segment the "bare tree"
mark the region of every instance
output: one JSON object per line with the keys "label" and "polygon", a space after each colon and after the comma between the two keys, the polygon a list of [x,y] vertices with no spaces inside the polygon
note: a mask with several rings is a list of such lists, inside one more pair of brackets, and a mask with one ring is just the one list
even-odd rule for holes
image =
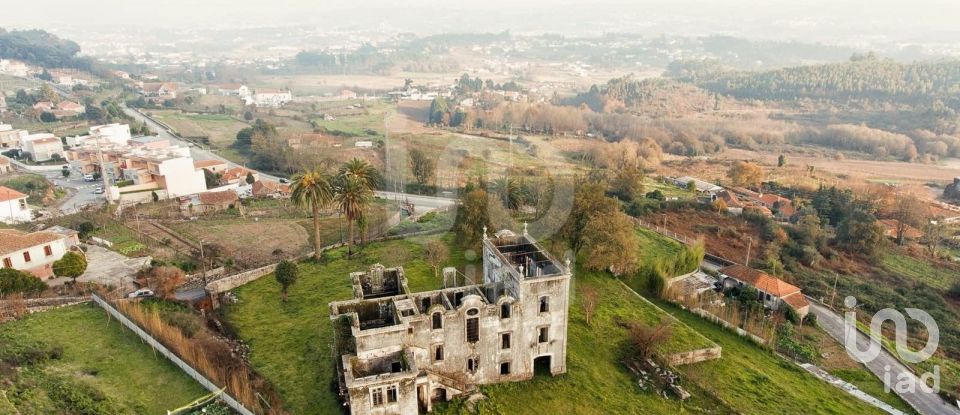
{"label": "bare tree", "polygon": [[896,198],[893,208],[893,218],[896,222],[896,244],[903,245],[905,239],[904,236],[907,230],[911,226],[918,225],[922,220],[922,203],[913,194],[899,194]]}
{"label": "bare tree", "polygon": [[937,257],[938,248],[945,237],[946,225],[941,221],[932,221],[924,227],[922,241],[926,246],[927,252],[933,257]]}
{"label": "bare tree", "polygon": [[427,261],[431,266],[434,269],[435,277],[439,278],[439,268],[447,258],[449,253],[446,245],[440,240],[436,239],[428,242],[424,248],[424,255]]}
{"label": "bare tree", "polygon": [[672,326],[667,322],[663,321],[656,325],[648,325],[644,323],[635,323],[630,326],[630,338],[637,352],[639,358],[644,360],[654,357],[657,353],[657,349],[671,338],[672,334]]}
{"label": "bare tree", "polygon": [[581,300],[586,322],[590,326],[592,323],[592,318],[598,305],[599,295],[597,291],[591,286],[585,286],[581,291]]}

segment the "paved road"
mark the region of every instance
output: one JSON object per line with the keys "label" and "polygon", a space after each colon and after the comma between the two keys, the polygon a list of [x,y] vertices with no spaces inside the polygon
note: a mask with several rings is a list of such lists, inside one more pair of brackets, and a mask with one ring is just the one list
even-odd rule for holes
{"label": "paved road", "polygon": [[[124,112],[140,122],[144,122],[154,131],[158,133],[160,137],[171,140],[172,143],[184,146],[191,146],[191,154],[194,160],[206,160],[210,159],[222,161],[231,167],[236,167],[240,165],[214,153],[213,151],[201,148],[180,138],[173,134],[164,127],[152,119],[133,109],[123,106]],[[261,172],[259,174],[262,179],[278,181],[279,177],[266,174]]]}
{"label": "paved road", "polygon": [[103,194],[98,194],[94,193],[95,189],[100,182],[86,182],[74,172],[69,178],[64,178],[59,170],[55,171],[43,172],[34,172],[41,173],[56,185],[70,190],[70,194],[65,200],[61,201],[57,207],[51,210],[57,210],[60,214],[65,215],[73,214],[78,212],[88,205],[100,204],[105,202],[105,198]]}
{"label": "paved road", "polygon": [[[901,393],[897,394],[921,414],[928,415],[960,415],[960,410],[956,406],[952,406],[936,394],[926,393],[918,388],[915,392]],[[920,380],[903,364],[888,352],[884,350],[876,360],[865,363],[868,369],[882,380],[888,372],[884,369],[888,366],[890,379],[896,380],[902,376],[910,378],[919,385]],[[811,301],[811,311],[816,315],[819,325],[832,337],[843,345],[844,339],[844,329],[845,323],[842,316],[825,307]],[[877,341],[858,331],[857,343],[860,350],[866,350],[869,344]]]}
{"label": "paved road", "polygon": [[390,200],[407,201],[414,204],[414,207],[418,214],[422,212],[451,206],[457,203],[455,199],[439,197],[418,195],[384,191],[376,191],[375,195],[381,198]]}

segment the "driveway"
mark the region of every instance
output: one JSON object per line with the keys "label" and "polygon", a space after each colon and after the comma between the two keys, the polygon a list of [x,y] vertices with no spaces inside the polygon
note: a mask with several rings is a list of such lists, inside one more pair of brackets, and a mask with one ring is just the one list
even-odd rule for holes
{"label": "driveway", "polygon": [[[133,291],[135,287],[133,283],[135,275],[139,270],[150,265],[151,257],[130,258],[96,245],[87,245],[86,255],[88,262],[88,267],[85,273],[76,280],[80,282],[91,282],[99,285],[121,287],[123,292]],[[48,281],[49,285],[58,285],[65,282],[67,278],[56,278]]]}
{"label": "driveway", "polygon": [[[927,393],[918,388],[913,392],[896,393],[922,415],[960,415],[960,409],[943,400],[940,396],[934,393]],[[921,381],[907,367],[885,349],[878,358],[865,364],[869,370],[881,380],[889,373],[890,379],[910,378],[918,385]],[[832,337],[843,345],[844,342],[844,332],[845,322],[842,316],[829,309],[811,301],[811,311],[816,315],[818,324]],[[858,331],[857,336],[857,345],[860,350],[866,350],[870,342],[877,341]],[[886,367],[890,368],[888,373]]]}

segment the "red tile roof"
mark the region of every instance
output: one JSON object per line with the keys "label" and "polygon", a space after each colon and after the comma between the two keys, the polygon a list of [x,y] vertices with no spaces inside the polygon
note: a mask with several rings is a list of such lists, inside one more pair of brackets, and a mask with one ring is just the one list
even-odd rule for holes
{"label": "red tile roof", "polygon": [[233,203],[237,201],[238,197],[237,193],[231,190],[227,190],[225,191],[200,193],[198,196],[200,203],[206,205],[217,205]]}
{"label": "red tile roof", "polygon": [[255,196],[269,196],[276,193],[283,194],[290,194],[290,189],[289,185],[266,181],[258,180],[252,184],[252,194]]}
{"label": "red tile roof", "polygon": [[193,167],[203,169],[201,168],[206,168],[215,166],[226,165],[226,162],[221,161],[217,160],[196,160]]}
{"label": "red tile roof", "polygon": [[736,279],[744,283],[752,286],[763,292],[782,298],[800,292],[799,288],[767,274],[740,264],[735,264],[719,270],[720,273]]}
{"label": "red tile roof", "polygon": [[802,311],[802,309],[809,306],[809,302],[805,296],[802,293],[798,292],[781,298],[781,299],[796,311]]}
{"label": "red tile roof", "polygon": [[743,203],[739,201],[735,194],[726,190],[724,190],[717,193],[717,198],[724,201],[728,208],[743,208]]}
{"label": "red tile roof", "polygon": [[66,237],[56,233],[43,231],[30,233],[4,231],[0,233],[3,237],[0,240],[0,255],[3,255],[23,250],[31,247],[56,241]]}
{"label": "red tile roof", "polygon": [[2,186],[0,186],[0,202],[4,202],[24,198],[28,196],[15,190]]}

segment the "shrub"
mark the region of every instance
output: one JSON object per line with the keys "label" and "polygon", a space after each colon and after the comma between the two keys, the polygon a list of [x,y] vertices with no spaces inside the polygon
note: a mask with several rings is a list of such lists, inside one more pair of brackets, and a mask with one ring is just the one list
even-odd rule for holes
{"label": "shrub", "polygon": [[31,294],[37,294],[49,288],[46,283],[31,274],[11,268],[4,268],[0,270],[0,296],[4,296],[16,293]]}

